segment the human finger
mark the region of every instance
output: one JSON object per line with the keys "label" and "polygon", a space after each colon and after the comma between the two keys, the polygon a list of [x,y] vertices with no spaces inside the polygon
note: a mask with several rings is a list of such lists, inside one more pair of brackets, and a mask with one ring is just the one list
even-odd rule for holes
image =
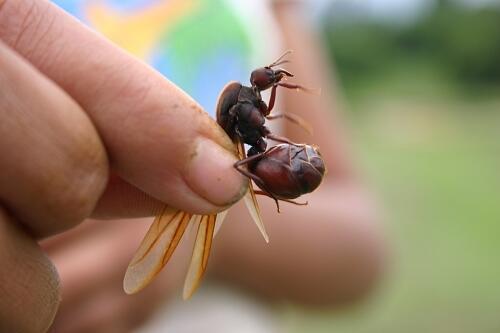
{"label": "human finger", "polygon": [[0,41],[0,130],[0,200],[27,228],[37,236],[45,236],[73,226],[89,216],[106,185],[108,165],[104,148],[95,129],[85,112],[63,91],[8,47]]}
{"label": "human finger", "polygon": [[[81,225],[61,235],[56,236],[44,242],[43,246],[56,267],[63,281],[62,293],[65,305],[72,305],[91,294],[103,284],[116,276],[123,278],[124,271],[140,240],[137,235],[146,232],[149,223],[143,223],[139,220],[118,220],[102,221],[88,220]],[[122,283],[118,282],[118,286],[121,288]]]}
{"label": "human finger", "polygon": [[170,291],[169,288],[159,288],[158,284],[146,290],[133,298],[123,293],[123,290],[116,288],[120,283],[113,285],[104,285],[108,288],[103,288],[93,293],[79,303],[70,308],[65,308],[63,304],[61,310],[57,315],[53,325],[53,332],[78,333],[94,332],[97,333],[101,332],[105,333],[114,332],[130,332],[142,324],[153,314],[155,309],[164,302],[167,295]]}
{"label": "human finger", "polygon": [[147,217],[155,215],[162,210],[165,204],[159,200],[149,195],[143,191],[127,182],[120,177],[112,173],[109,178],[108,185],[96,205],[91,218],[104,219],[132,218]]}
{"label": "human finger", "polygon": [[[55,321],[56,331],[69,332],[98,332],[100,327],[115,328],[124,326],[129,328],[135,326],[146,318],[158,304],[162,302],[173,290],[180,286],[184,272],[178,265],[172,266],[164,278],[158,279],[141,293],[137,295],[130,296],[123,293],[122,282],[124,270],[139,241],[135,236],[145,231],[149,225],[149,219],[124,221],[117,220],[105,222],[99,221],[88,221],[68,232],[62,235],[58,235],[44,242],[44,246],[57,268],[61,276],[63,301]],[[188,247],[182,249],[189,251]]]}
{"label": "human finger", "polygon": [[99,132],[107,149],[112,166],[123,179],[152,196],[175,207],[197,213],[205,213],[221,210],[241,197],[246,189],[246,179],[236,172],[232,166],[237,159],[233,145],[221,128],[186,94],[159,74],[88,29],[50,2],[30,0],[4,1],[0,8],[0,37],[64,89],[86,110]]}
{"label": "human finger", "polygon": [[59,281],[57,273],[52,264],[36,243],[20,228],[20,224],[0,208],[0,261],[1,265],[0,272],[0,332],[20,332],[33,333],[46,332],[53,320],[59,304]]}

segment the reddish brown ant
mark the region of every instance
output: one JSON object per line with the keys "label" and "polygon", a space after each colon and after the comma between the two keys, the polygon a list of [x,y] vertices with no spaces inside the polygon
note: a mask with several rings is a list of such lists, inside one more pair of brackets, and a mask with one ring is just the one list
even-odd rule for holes
{"label": "reddish brown ant", "polygon": [[[257,69],[252,72],[250,77],[251,87],[245,86],[238,82],[232,82],[225,86],[219,97],[217,107],[217,121],[233,140],[238,140],[251,146],[248,152],[249,156],[264,152],[267,147],[267,143],[263,138],[268,138],[278,142],[295,144],[289,140],[271,133],[264,124],[266,119],[270,120],[280,118],[284,118],[293,122],[303,127],[307,130],[308,126],[303,120],[296,116],[292,115],[280,114],[271,116],[270,113],[275,104],[277,86],[280,86],[291,89],[309,91],[308,89],[299,85],[281,82],[286,77],[293,77],[293,74],[281,68],[273,68],[287,62],[284,58],[291,51],[287,51],[270,65]],[[262,100],[260,92],[272,88],[269,103],[267,104]]]}
{"label": "reddish brown ant", "polygon": [[[255,193],[269,196],[275,200],[279,211],[279,207],[278,200],[299,204],[290,200],[296,198],[304,194],[312,192],[318,187],[322,180],[326,170],[322,157],[317,147],[308,145],[299,146],[287,144],[281,144],[271,148],[264,152],[249,157],[235,163],[235,168],[244,175],[253,180],[262,191],[256,191]],[[243,165],[247,165],[247,169],[242,168]]]}
{"label": "reddish brown ant", "polygon": [[[231,82],[223,90],[219,98],[217,109],[217,120],[231,138],[239,145],[245,143],[251,146],[248,152],[248,158],[242,153],[241,160],[234,165],[236,169],[254,181],[263,191],[255,193],[269,196],[275,200],[279,211],[278,199],[298,204],[290,200],[314,190],[320,183],[324,174],[325,166],[317,149],[303,144],[296,144],[285,138],[272,134],[264,124],[266,119],[285,118],[305,127],[305,122],[296,116],[284,115],[269,115],[275,103],[277,86],[300,90],[309,90],[299,85],[281,82],[286,77],[293,77],[293,74],[281,68],[274,68],[289,61],[283,59],[291,51],[287,51],[270,65],[254,70],[250,77],[251,87],[247,87],[237,82]],[[262,99],[260,92],[272,88],[268,106]],[[268,138],[285,144],[273,147],[267,151],[267,143],[264,138]],[[241,167],[248,164],[248,171]],[[239,147],[240,152],[244,152],[243,147]]]}

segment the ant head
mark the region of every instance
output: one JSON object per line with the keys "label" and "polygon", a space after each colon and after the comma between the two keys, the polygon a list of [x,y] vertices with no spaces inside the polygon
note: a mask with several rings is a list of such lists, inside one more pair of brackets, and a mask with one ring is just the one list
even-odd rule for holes
{"label": "ant head", "polygon": [[269,65],[255,70],[251,73],[250,80],[252,87],[256,88],[259,92],[267,89],[280,82],[285,76],[289,77],[293,77],[293,74],[281,68],[273,69],[275,67],[288,62],[288,60],[284,60],[282,59],[292,51],[288,51],[283,54],[275,61]]}
{"label": "ant head", "polygon": [[260,91],[265,90],[271,87],[280,80],[282,77],[277,78],[277,76],[275,72],[272,68],[268,67],[262,67],[252,71],[250,78],[250,82],[253,87]]}

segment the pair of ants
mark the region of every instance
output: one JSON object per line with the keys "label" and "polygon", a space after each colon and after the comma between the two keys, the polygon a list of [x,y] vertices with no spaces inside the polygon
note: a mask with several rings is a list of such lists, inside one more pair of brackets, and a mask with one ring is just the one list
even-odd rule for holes
{"label": "pair of ants", "polygon": [[[246,157],[235,163],[235,167],[239,172],[253,180],[262,191],[255,192],[273,198],[276,202],[279,211],[278,200],[304,205],[290,200],[296,198],[303,194],[311,192],[318,187],[326,171],[324,163],[317,147],[305,144],[295,143],[286,138],[273,134],[265,125],[265,121],[281,118],[288,120],[302,127],[307,131],[311,132],[306,122],[296,115],[288,114],[271,114],[276,101],[276,92],[278,87],[310,92],[311,90],[300,85],[284,82],[287,78],[295,76],[279,66],[288,62],[285,58],[291,51],[287,51],[271,64],[257,69],[252,72],[250,78],[251,86],[245,86],[238,82],[231,82],[225,86],[219,98],[217,108],[217,121],[235,143],[242,145],[246,144],[250,146]],[[270,98],[267,104],[262,100],[261,92],[271,88]],[[268,149],[266,139],[282,143]]]}

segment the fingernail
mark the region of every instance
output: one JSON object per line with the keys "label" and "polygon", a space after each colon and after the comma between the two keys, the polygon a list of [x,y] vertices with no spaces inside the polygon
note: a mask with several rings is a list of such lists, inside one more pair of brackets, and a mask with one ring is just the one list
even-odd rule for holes
{"label": "fingernail", "polygon": [[186,182],[191,189],[199,195],[211,203],[218,206],[226,206],[236,202],[241,198],[246,191],[248,184],[248,180],[235,169],[233,165],[237,160],[236,156],[211,140],[203,138],[198,140],[195,151],[189,164],[185,178]]}

